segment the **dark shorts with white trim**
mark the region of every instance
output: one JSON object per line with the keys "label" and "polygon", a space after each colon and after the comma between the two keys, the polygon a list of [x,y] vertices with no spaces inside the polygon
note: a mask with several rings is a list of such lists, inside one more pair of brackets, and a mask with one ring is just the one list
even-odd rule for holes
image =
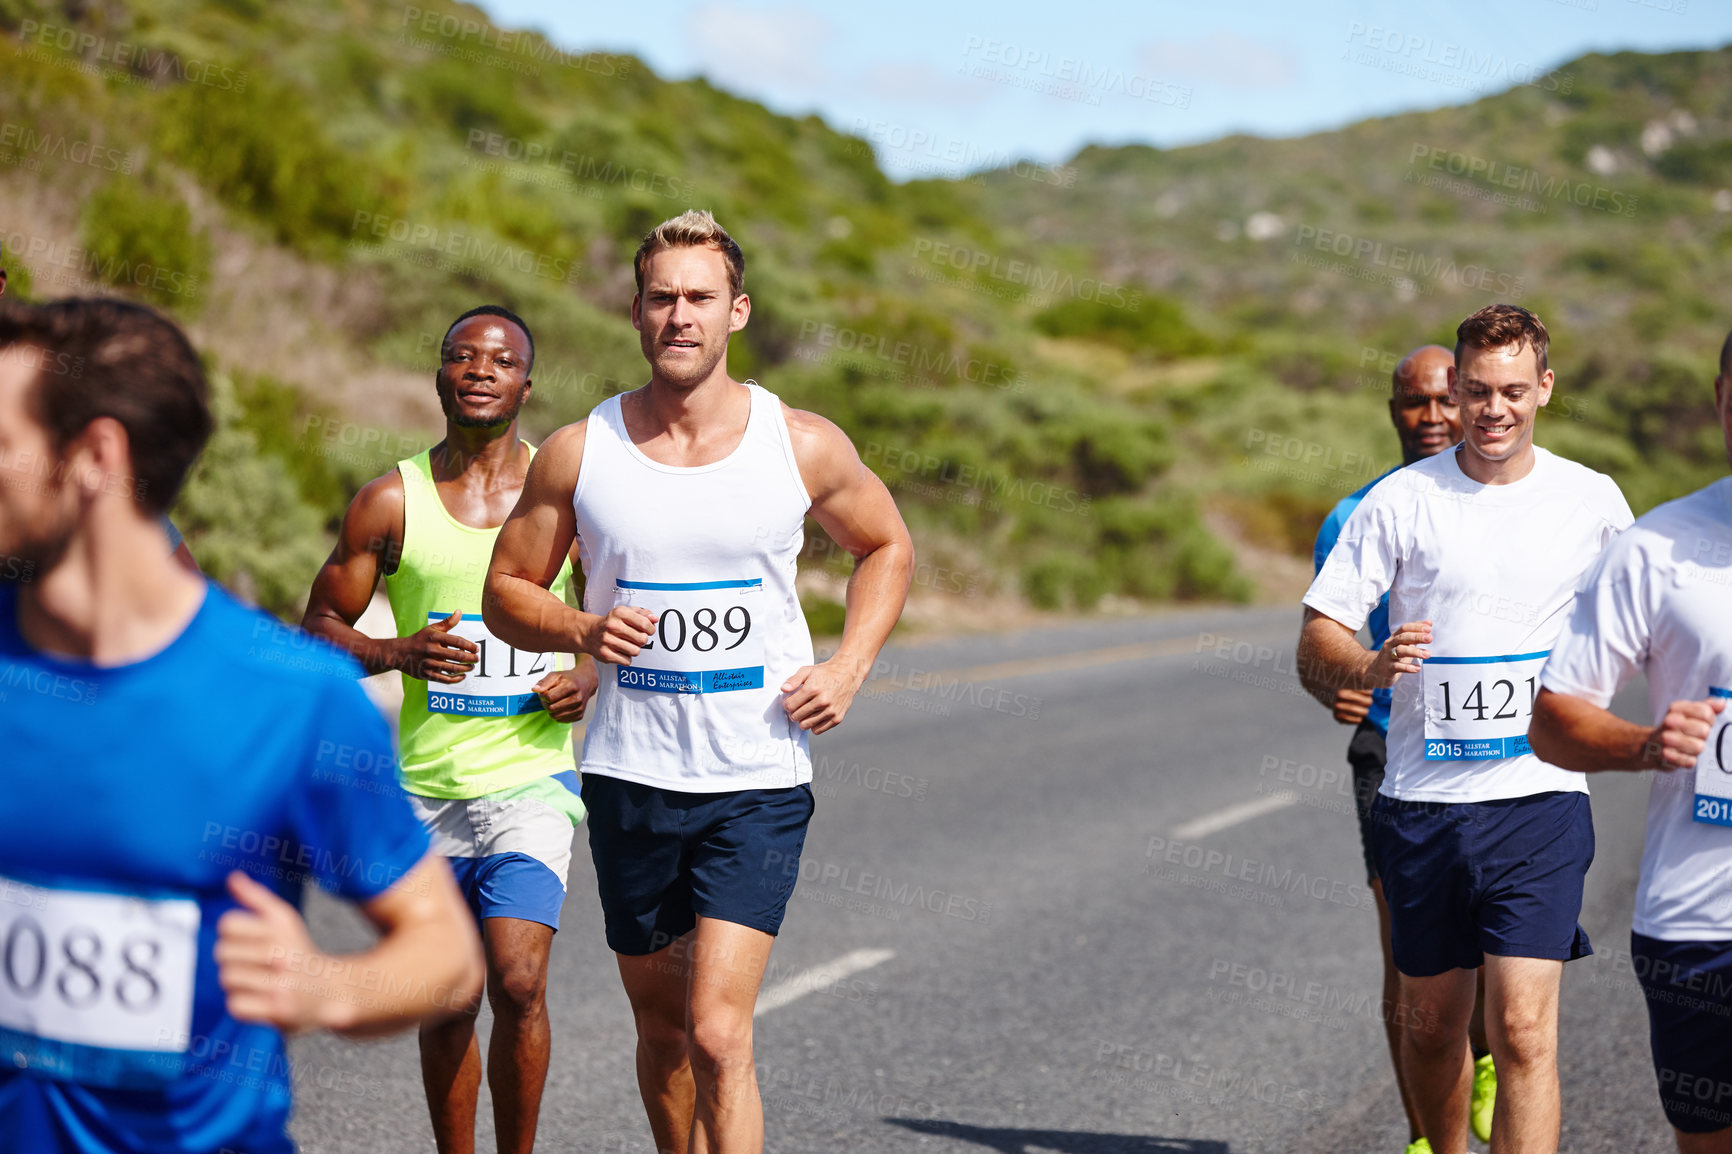
{"label": "dark shorts with white trim", "polygon": [[583,776],[582,797],[588,813],[590,843],[609,947],[620,955],[643,956],[664,948],[695,927],[698,916],[732,922],[776,936],[798,878],[800,857],[815,803],[810,786],[689,794],[590,773]]}
{"label": "dark shorts with white trim", "polygon": [[1424,977],[1482,966],[1485,955],[1570,960],[1593,953],[1587,936],[1578,923],[1586,872],[1593,859],[1595,843],[1588,795],[1577,792],[1550,792],[1518,798],[1459,803],[1401,801],[1379,794],[1372,809],[1372,839],[1377,868],[1391,912],[1394,961],[1401,974]]}

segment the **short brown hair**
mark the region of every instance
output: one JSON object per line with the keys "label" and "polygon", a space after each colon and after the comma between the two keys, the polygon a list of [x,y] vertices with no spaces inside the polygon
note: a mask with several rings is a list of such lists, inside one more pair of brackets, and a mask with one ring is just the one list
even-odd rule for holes
{"label": "short brown hair", "polygon": [[35,305],[0,301],[0,353],[12,348],[31,348],[40,352],[32,406],[57,448],[63,448],[93,421],[107,416],[119,422],[127,433],[136,500],[150,513],[163,514],[173,503],[190,468],[213,430],[208,386],[200,360],[179,327],[146,306],[114,299],[81,297]]}
{"label": "short brown hair", "polygon": [[1533,347],[1539,374],[1546,373],[1549,335],[1545,326],[1534,313],[1518,306],[1500,303],[1482,307],[1458,325],[1454,354],[1459,369],[1463,347],[1483,350],[1513,346],[1519,349],[1525,346]]}
{"label": "short brown hair", "polygon": [[743,291],[745,258],[739,246],[708,210],[690,210],[661,223],[644,236],[634,258],[634,269],[637,291],[642,294],[645,261],[653,251],[665,247],[710,246],[720,250],[728,265],[731,298],[737,298]]}

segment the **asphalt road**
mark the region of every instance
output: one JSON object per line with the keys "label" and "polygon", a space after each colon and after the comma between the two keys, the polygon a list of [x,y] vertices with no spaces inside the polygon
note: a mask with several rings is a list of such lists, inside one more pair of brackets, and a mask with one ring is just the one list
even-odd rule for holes
{"label": "asphalt road", "polygon": [[[1284,609],[1193,613],[895,647],[842,728],[813,742],[818,804],[796,893],[772,961],[783,1004],[759,1010],[756,1053],[772,1152],[889,1151],[1096,1154],[1402,1151],[1407,1136],[1382,1040],[1375,916],[1365,882],[1343,755],[1348,733],[1299,689],[1291,667],[1298,612]],[[1598,850],[1581,919],[1600,955],[1567,966],[1561,1028],[1565,1151],[1662,1154],[1674,1148],[1654,1091],[1640,991],[1628,966],[1628,926],[1642,835],[1645,779],[1594,782]],[[605,944],[585,837],[580,831],[549,990],[555,1044],[538,1150],[654,1153],[634,1084],[630,1013]],[[296,1040],[296,1136],[307,1153],[432,1151],[412,1036],[361,1044],[320,1037]],[[321,942],[351,948],[366,939],[350,912],[315,896],[308,909]],[[478,1148],[493,1149],[485,1088]]]}

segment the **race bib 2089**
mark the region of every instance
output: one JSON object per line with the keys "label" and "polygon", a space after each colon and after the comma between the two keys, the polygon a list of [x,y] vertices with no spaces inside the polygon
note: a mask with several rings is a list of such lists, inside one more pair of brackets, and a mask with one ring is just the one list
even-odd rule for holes
{"label": "race bib 2089", "polygon": [[665,693],[709,693],[761,688],[764,683],[764,603],[762,579],[682,583],[615,581],[615,605],[637,605],[657,616],[655,631],[629,666],[616,666],[618,687]]}

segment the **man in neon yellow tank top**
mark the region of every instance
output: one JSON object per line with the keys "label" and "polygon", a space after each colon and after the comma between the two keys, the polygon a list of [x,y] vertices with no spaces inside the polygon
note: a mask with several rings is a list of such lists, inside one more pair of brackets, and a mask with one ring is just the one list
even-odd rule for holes
{"label": "man in neon yellow tank top", "polygon": [[[818,415],[791,410],[755,383],[730,380],[725,363],[729,338],[750,316],[741,249],[707,212],[688,212],[653,229],[638,250],[632,318],[651,369],[649,384],[598,405],[586,419],[551,435],[530,470],[521,502],[501,530],[488,580],[484,615],[497,636],[523,648],[580,649],[605,663],[582,754],[583,790],[607,933],[634,1013],[639,1086],[658,1151],[751,1154],[762,1149],[764,1120],[753,1065],[753,1011],[770,950],[794,884],[812,803],[808,737],[839,725],[903,608],[913,563],[913,545],[886,487],[862,462],[845,433]],[[808,514],[860,561],[849,587],[843,637],[834,657],[817,664],[793,583]],[[553,592],[559,565],[575,542],[585,574],[584,610],[569,609]]]}
{"label": "man in neon yellow tank top", "polygon": [[[517,414],[530,393],[534,342],[524,322],[503,308],[483,306],[458,317],[444,337],[436,386],[446,418],[446,439],[362,488],[347,511],[337,546],[315,580],[303,625],[351,652],[370,673],[400,670],[405,688],[398,735],[401,779],[436,848],[448,858],[481,928],[487,963],[486,992],[495,1016],[488,1071],[500,1151],[531,1151],[550,1054],[550,1033],[544,994],[549,953],[565,892],[573,829],[584,817],[571,758],[570,723],[581,718],[596,683],[591,661],[563,671],[573,649],[529,652],[513,648],[488,633],[481,619],[483,580],[498,528],[517,501],[534,451],[517,436]],[[423,1081],[441,1154],[472,1151],[481,1065],[472,1012],[421,1029]],[[371,639],[353,628],[384,576],[399,636]],[[565,591],[571,572],[569,559],[559,566],[554,586]]]}

